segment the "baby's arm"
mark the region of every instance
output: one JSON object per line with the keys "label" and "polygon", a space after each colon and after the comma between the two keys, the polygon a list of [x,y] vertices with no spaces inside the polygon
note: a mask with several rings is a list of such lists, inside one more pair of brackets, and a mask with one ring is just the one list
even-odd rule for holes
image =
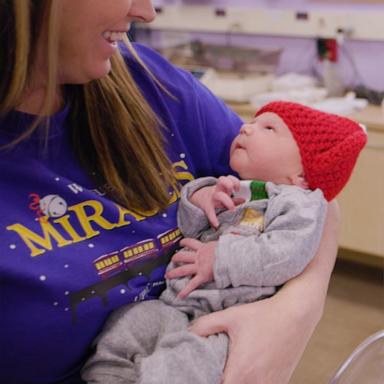
{"label": "baby's arm", "polygon": [[202,188],[216,185],[217,179],[213,177],[206,177],[193,180],[183,186],[179,203],[177,214],[177,219],[178,225],[184,237],[198,238],[202,231],[210,225],[204,211],[197,206],[191,203],[190,198],[196,191]]}
{"label": "baby's arm", "polygon": [[223,208],[229,210],[234,210],[236,205],[242,203],[244,199],[234,199],[233,197],[234,193],[239,191],[240,187],[240,180],[232,175],[227,176],[222,176],[218,179],[216,184],[208,187],[205,187],[195,191],[190,198],[190,202],[204,211],[211,225],[216,228],[220,225],[216,215],[216,209],[220,209]]}
{"label": "baby's arm", "polygon": [[219,225],[216,214],[216,209],[220,208],[231,209],[243,201],[241,198],[232,199],[231,195],[238,190],[240,184],[238,179],[232,176],[225,176],[218,179],[211,177],[207,177],[194,180],[185,185],[181,192],[181,197],[178,212],[178,226],[185,237],[190,237],[197,238],[204,229],[210,224],[215,228]]}
{"label": "baby's arm", "polygon": [[216,209],[221,208],[234,209],[235,205],[245,201],[241,198],[232,198],[232,195],[240,189],[240,181],[236,177],[230,176],[224,176],[217,179],[211,178],[197,179],[187,184],[183,189],[178,215],[178,223],[183,235],[190,237],[182,240],[180,244],[184,248],[175,254],[171,261],[177,266],[166,273],[166,278],[171,279],[192,275],[193,277],[186,286],[179,294],[179,297],[184,297],[201,285],[213,280],[213,270],[215,255],[216,241],[212,241],[207,243],[203,243],[191,237],[192,236],[197,237],[204,228],[207,227],[207,220],[216,228],[219,224],[216,214]]}

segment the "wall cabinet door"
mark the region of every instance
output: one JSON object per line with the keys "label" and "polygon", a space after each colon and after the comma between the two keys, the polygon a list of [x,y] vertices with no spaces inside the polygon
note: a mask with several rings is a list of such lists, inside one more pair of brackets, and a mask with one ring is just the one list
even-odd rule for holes
{"label": "wall cabinet door", "polygon": [[360,155],[357,165],[347,186],[340,195],[338,199],[340,205],[342,218],[340,245],[345,248],[384,257],[384,132],[370,131],[368,137],[368,143],[366,147]]}

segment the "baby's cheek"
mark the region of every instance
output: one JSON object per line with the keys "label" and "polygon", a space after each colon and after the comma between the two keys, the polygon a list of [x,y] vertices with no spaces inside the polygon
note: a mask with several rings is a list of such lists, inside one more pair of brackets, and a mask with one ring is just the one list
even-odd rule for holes
{"label": "baby's cheek", "polygon": [[237,172],[240,170],[238,169],[241,163],[240,158],[239,160],[239,155],[236,153],[234,153],[230,158],[230,165],[231,169],[232,169]]}

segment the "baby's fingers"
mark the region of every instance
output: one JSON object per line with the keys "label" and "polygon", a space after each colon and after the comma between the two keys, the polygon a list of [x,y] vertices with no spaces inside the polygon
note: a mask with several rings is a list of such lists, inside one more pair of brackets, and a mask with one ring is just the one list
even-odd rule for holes
{"label": "baby's fingers", "polygon": [[186,264],[175,268],[170,270],[166,272],[165,276],[167,279],[171,279],[178,278],[191,275],[195,275],[196,273],[196,265],[194,264]]}
{"label": "baby's fingers", "polygon": [[220,205],[229,210],[233,210],[235,207],[235,205],[232,199],[229,195],[224,192],[215,192],[213,195],[213,199],[215,202],[215,206]]}
{"label": "baby's fingers", "polygon": [[183,250],[176,252],[172,258],[172,262],[176,264],[187,263],[194,263],[196,260],[196,253]]}
{"label": "baby's fingers", "polygon": [[196,251],[201,248],[201,247],[203,244],[202,242],[196,239],[192,238],[184,238],[180,241],[180,245],[184,247],[188,248],[194,251]]}
{"label": "baby's fingers", "polygon": [[236,177],[232,175],[228,175],[227,177],[231,182],[233,186],[234,191],[239,191],[240,189],[240,180]]}
{"label": "baby's fingers", "polygon": [[223,192],[229,195],[230,195],[236,190],[235,187],[236,182],[233,180],[231,176],[222,176],[220,177],[219,178],[216,186],[216,190],[219,191]]}
{"label": "baby's fingers", "polygon": [[211,208],[206,210],[206,215],[208,220],[212,227],[216,228],[219,226],[219,222],[217,218],[216,212],[214,207],[212,206]]}
{"label": "baby's fingers", "polygon": [[178,295],[179,298],[184,298],[197,288],[202,284],[202,279],[197,275],[189,281],[187,285],[184,288]]}
{"label": "baby's fingers", "polygon": [[246,201],[244,198],[240,197],[235,197],[232,199],[234,203],[236,206],[242,204]]}

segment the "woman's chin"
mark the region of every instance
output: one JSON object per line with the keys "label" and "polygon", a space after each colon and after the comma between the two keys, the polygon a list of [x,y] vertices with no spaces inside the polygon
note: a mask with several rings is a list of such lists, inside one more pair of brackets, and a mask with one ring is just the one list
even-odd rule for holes
{"label": "woman's chin", "polygon": [[94,80],[102,78],[106,76],[110,73],[111,69],[111,64],[110,60],[108,60],[93,69],[90,80]]}
{"label": "woman's chin", "polygon": [[108,58],[108,60],[101,61],[97,63],[95,62],[87,68],[84,69],[83,83],[87,83],[88,82],[106,77],[110,72],[111,70],[111,62]]}
{"label": "woman's chin", "polygon": [[101,63],[97,66],[93,65],[92,67],[85,68],[81,71],[77,71],[77,73],[67,73],[63,74],[63,73],[59,75],[59,84],[85,84],[91,81],[95,80],[100,79],[108,75],[111,70],[111,64],[109,60]]}

